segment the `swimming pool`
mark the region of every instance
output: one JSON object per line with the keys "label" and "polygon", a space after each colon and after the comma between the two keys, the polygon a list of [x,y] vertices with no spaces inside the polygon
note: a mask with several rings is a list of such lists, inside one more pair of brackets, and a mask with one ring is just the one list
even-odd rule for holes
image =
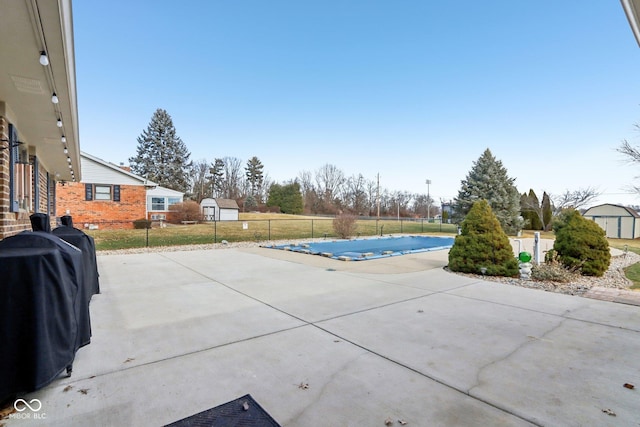
{"label": "swimming pool", "polygon": [[342,240],[266,246],[270,248],[323,256],[344,261],[366,260],[429,251],[448,249],[452,247],[455,238],[449,237],[417,236],[401,236],[399,237],[383,237],[364,239]]}

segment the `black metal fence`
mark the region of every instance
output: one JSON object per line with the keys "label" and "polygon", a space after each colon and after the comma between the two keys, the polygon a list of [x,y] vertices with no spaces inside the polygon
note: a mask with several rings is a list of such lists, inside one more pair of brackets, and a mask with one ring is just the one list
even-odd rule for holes
{"label": "black metal fence", "polygon": [[[171,224],[160,222],[154,222],[151,228],[141,229],[132,229],[132,224],[117,224],[110,222],[88,224],[85,228],[86,232],[94,237],[97,249],[119,249],[141,247],[165,246],[229,242],[252,241],[258,242],[293,239],[334,239],[338,237],[333,227],[333,218],[303,218],[299,219],[257,219],[233,221],[206,222],[195,224]],[[404,233],[410,234],[439,233],[457,234],[457,224],[444,224],[423,219],[373,219],[358,219],[353,237],[395,234]],[[84,224],[76,224],[77,228],[82,228]]]}

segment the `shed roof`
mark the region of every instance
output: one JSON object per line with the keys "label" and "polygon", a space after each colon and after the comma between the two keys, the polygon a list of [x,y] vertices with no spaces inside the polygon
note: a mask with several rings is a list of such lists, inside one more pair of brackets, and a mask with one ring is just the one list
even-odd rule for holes
{"label": "shed roof", "polygon": [[640,218],[640,214],[632,208],[621,205],[611,204],[602,204],[600,205],[594,206],[588,209],[584,212],[583,216],[588,216],[590,211],[598,208],[607,207],[611,207],[625,210],[628,213],[632,216],[638,218]]}
{"label": "shed roof", "polygon": [[232,199],[215,198],[216,203],[217,203],[219,208],[228,209],[234,209],[239,210],[239,207],[236,201]]}

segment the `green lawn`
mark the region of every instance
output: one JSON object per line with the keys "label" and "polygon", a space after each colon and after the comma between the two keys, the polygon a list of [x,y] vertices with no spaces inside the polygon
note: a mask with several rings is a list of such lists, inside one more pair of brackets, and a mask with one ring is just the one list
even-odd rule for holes
{"label": "green lawn", "polygon": [[[627,250],[635,253],[640,254],[640,240],[624,239],[609,239],[610,246],[625,251]],[[625,275],[629,280],[633,281],[633,285],[629,289],[640,290],[640,263],[636,263],[624,269]]]}

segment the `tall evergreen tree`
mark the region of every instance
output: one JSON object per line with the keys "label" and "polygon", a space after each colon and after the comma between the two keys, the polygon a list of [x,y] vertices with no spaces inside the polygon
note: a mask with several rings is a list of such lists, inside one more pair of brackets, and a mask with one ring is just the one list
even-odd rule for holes
{"label": "tall evergreen tree", "polygon": [[550,230],[553,217],[553,210],[550,198],[548,194],[544,191],[542,202],[542,224],[545,231],[549,231]]}
{"label": "tall evergreen tree", "polygon": [[532,230],[541,230],[543,229],[541,217],[539,214],[542,210],[539,200],[533,189],[530,189],[528,196],[529,203],[531,204],[532,213],[533,213],[531,221]]}
{"label": "tall evergreen tree", "polygon": [[[249,189],[251,195],[259,199],[261,193],[261,189],[264,181],[263,166],[262,162],[254,155],[251,159],[249,159],[245,168],[245,175],[250,188]],[[259,202],[261,200],[256,200]]]}
{"label": "tall evergreen tree", "polygon": [[456,214],[458,218],[464,218],[475,202],[483,199],[488,202],[493,212],[498,219],[504,231],[509,234],[514,234],[522,228],[522,222],[520,215],[520,195],[514,184],[515,179],[508,176],[507,171],[503,164],[493,156],[491,150],[487,149],[474,164],[466,179],[461,182],[461,188],[455,201]]}
{"label": "tall evergreen tree", "polygon": [[210,175],[212,191],[212,197],[220,197],[223,191],[224,185],[224,161],[220,158],[216,158],[212,164],[210,170]]}
{"label": "tall evergreen tree", "polygon": [[542,209],[539,201],[533,189],[530,189],[529,193],[523,193],[520,199],[521,215],[525,221],[526,227],[531,230],[542,230]]}
{"label": "tall evergreen tree", "polygon": [[189,188],[189,169],[191,165],[189,161],[190,154],[186,146],[177,134],[170,115],[163,109],[157,109],[154,113],[148,126],[137,139],[138,144],[136,156],[129,159],[132,172],[144,177],[162,186],[179,191],[187,192]]}

